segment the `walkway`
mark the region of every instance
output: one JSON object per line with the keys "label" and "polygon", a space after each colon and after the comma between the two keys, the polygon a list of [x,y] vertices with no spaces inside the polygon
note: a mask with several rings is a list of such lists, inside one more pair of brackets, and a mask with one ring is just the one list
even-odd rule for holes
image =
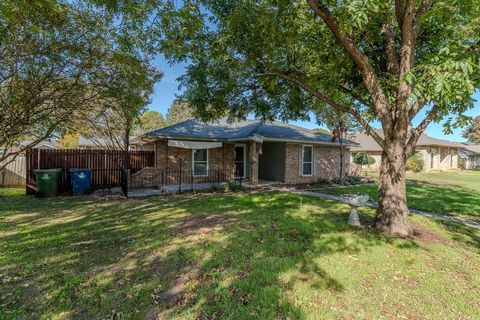
{"label": "walkway", "polygon": [[[480,228],[480,222],[475,221],[447,215],[438,213],[431,212],[415,209],[410,208],[410,213],[443,220],[460,223],[469,226],[473,227]],[[346,202],[344,198],[340,196],[305,190],[300,190],[288,188],[276,188],[277,191],[287,192],[295,194],[310,196],[320,198],[328,199],[342,202]],[[366,204],[368,206],[377,208],[379,203],[370,201]]]}

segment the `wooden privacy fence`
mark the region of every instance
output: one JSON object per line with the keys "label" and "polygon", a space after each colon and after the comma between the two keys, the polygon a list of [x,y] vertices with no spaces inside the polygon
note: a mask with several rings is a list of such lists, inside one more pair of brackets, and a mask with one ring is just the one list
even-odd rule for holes
{"label": "wooden privacy fence", "polygon": [[71,189],[71,183],[69,175],[69,169],[74,168],[87,168],[92,169],[92,186],[94,190],[97,189],[117,187],[121,186],[122,180],[122,173],[126,168],[134,172],[144,168],[154,166],[154,151],[129,151],[129,152],[114,150],[90,150],[74,149],[52,150],[30,149],[26,153],[26,181],[27,193],[33,193],[36,189],[36,180],[34,172],[35,169],[49,169],[58,168],[63,169],[59,188],[59,192],[69,192]]}
{"label": "wooden privacy fence", "polygon": [[11,155],[7,157],[4,161],[0,162],[0,169],[5,163],[6,165],[4,168],[0,170],[0,187],[14,187],[25,186],[26,173],[25,156],[24,154],[20,154],[17,156]]}

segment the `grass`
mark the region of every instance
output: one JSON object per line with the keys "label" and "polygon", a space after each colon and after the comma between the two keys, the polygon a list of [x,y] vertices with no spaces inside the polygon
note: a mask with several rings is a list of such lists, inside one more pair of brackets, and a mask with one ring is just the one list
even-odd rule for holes
{"label": "grass", "polygon": [[[407,189],[407,201],[410,208],[414,208],[422,210],[454,215],[473,220],[480,221],[480,171],[463,171],[460,173],[430,173],[408,174]],[[340,195],[341,194],[351,193],[355,194],[364,193],[368,194],[372,200],[378,201],[378,190],[376,185],[359,185],[346,187],[321,189],[321,192]]]}
{"label": "grass", "polygon": [[[107,319],[115,315],[128,319],[143,319],[161,315],[162,319],[354,319],[441,319],[477,318],[480,310],[480,235],[478,229],[412,216],[412,222],[420,232],[417,238],[404,240],[386,238],[365,228],[352,228],[346,223],[349,207],[334,201],[281,193],[239,194],[221,197],[194,196],[140,201],[111,201],[99,202],[87,199],[67,198],[38,199],[21,195],[21,191],[0,190],[0,319]],[[179,287],[187,293],[170,300],[162,299],[165,289]],[[373,217],[374,211],[365,207],[360,214],[364,222]]]}

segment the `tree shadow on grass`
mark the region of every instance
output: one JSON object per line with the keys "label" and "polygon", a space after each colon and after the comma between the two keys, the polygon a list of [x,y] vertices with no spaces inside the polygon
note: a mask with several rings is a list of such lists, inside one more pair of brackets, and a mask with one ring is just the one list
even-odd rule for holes
{"label": "tree shadow on grass", "polygon": [[471,247],[475,248],[480,253],[480,229],[473,227],[464,225],[460,223],[437,219],[434,220],[434,221],[445,228],[451,235],[453,240]]}
{"label": "tree shadow on grass", "polygon": [[[11,318],[60,317],[70,319],[106,318],[115,310],[132,319],[141,319],[161,313],[165,316],[189,314],[199,318],[304,318],[302,310],[289,299],[288,292],[295,281],[305,281],[315,290],[331,290],[338,293],[345,289],[344,284],[318,265],[317,259],[340,252],[355,253],[392,240],[363,229],[353,229],[347,225],[348,207],[336,202],[278,193],[203,198],[199,197],[179,198],[168,201],[156,199],[146,201],[100,202],[64,198],[42,199],[26,198],[11,200],[5,215],[0,215],[0,240],[3,246],[0,264],[0,305]],[[178,285],[179,280],[188,292],[167,302],[157,298],[161,293]]]}
{"label": "tree shadow on grass", "polygon": [[408,198],[409,206],[413,208],[429,211],[454,215],[458,213],[469,217],[468,218],[477,220],[480,219],[480,194],[469,189],[456,186],[438,185],[417,181],[409,181],[407,185]]}

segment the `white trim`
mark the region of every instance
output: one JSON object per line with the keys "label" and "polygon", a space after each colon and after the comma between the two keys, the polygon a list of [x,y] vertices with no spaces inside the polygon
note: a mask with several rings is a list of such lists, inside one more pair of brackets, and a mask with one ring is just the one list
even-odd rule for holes
{"label": "white trim", "polygon": [[[301,176],[306,177],[312,177],[314,174],[314,168],[313,170],[314,164],[314,149],[313,145],[309,144],[305,144],[301,146]],[[310,147],[311,149],[311,161],[309,162],[305,162],[304,159],[304,148],[306,147]],[[304,164],[306,163],[310,163],[311,165],[311,173],[309,174],[304,174]]]}
{"label": "white trim", "polygon": [[[192,175],[195,177],[206,177],[208,176],[209,164],[209,150],[205,148],[201,148],[203,149],[192,149]],[[206,154],[207,158],[206,158],[206,174],[203,175],[195,174],[195,161],[194,154],[196,150],[206,150]],[[196,161],[201,163],[205,162],[205,161]]]}
{"label": "white trim", "polygon": [[168,145],[169,147],[173,147],[189,149],[204,149],[219,148],[223,146],[223,142],[203,142],[195,141],[173,140],[168,140]]}
{"label": "white trim", "polygon": [[[236,147],[242,147],[243,149],[243,176],[240,178],[244,179],[246,178],[246,174],[247,166],[246,167],[247,161],[247,148],[246,144],[242,143],[235,143],[234,146],[234,153]],[[234,160],[234,166],[235,164],[235,158]]]}

